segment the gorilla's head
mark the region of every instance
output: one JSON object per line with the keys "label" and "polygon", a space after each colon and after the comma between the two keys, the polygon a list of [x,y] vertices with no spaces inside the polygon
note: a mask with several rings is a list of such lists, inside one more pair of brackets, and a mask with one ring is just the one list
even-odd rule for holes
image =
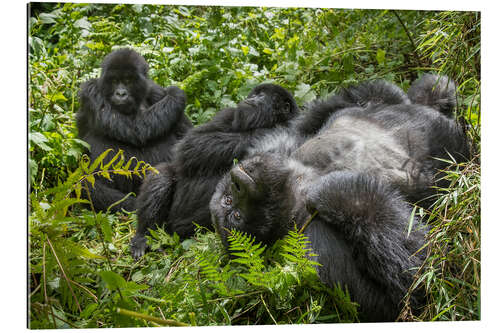
{"label": "gorilla's head", "polygon": [[257,128],[268,128],[276,126],[277,124],[284,123],[293,118],[298,114],[299,110],[297,105],[292,95],[284,88],[278,85],[270,84],[260,84],[251,91],[245,100],[239,103],[236,110],[232,126],[233,130],[247,130]]}
{"label": "gorilla's head", "polygon": [[124,114],[134,114],[139,108],[140,104],[147,94],[149,85],[148,82],[148,65],[144,58],[136,52],[130,49],[119,49],[106,56],[101,65],[102,69],[102,73],[99,82],[99,86],[107,101],[112,105],[114,109]]}
{"label": "gorilla's head", "polygon": [[221,236],[223,243],[227,246],[228,231],[232,229],[240,230],[255,236],[257,240],[267,244],[271,243],[284,235],[288,230],[290,206],[291,199],[286,196],[290,193],[287,189],[290,170],[283,164],[283,157],[277,154],[259,154],[234,166],[218,184],[210,204],[213,225]]}

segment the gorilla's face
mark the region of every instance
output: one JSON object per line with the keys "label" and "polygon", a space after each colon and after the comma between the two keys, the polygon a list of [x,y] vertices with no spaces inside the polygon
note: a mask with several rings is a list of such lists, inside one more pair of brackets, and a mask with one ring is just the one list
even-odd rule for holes
{"label": "gorilla's face", "polygon": [[120,49],[109,54],[102,62],[102,75],[99,81],[99,87],[107,101],[112,105],[114,110],[127,115],[138,112],[140,105],[148,93],[149,85],[147,73],[148,71],[148,65],[144,58],[133,50],[127,49]]}
{"label": "gorilla's face", "polygon": [[283,204],[287,202],[285,186],[287,182],[288,172],[283,166],[282,162],[278,155],[263,154],[244,161],[233,167],[218,185],[210,203],[213,224],[224,242],[227,246],[227,238],[230,229],[236,229],[254,235],[258,241],[265,243],[271,243],[283,235],[278,230],[284,224],[282,220],[287,211],[282,208]]}
{"label": "gorilla's face", "polygon": [[114,108],[121,113],[126,114],[132,114],[137,112],[143,98],[147,93],[147,87],[148,85],[144,77],[133,71],[124,71],[120,72],[116,71],[110,71],[103,77],[104,91],[106,98]]}
{"label": "gorilla's face", "polygon": [[293,118],[298,114],[299,110],[293,97],[287,90],[280,86],[272,84],[261,84],[254,88],[245,100],[239,103],[236,109],[234,120],[232,126],[234,130],[248,130],[256,128],[269,128],[285,122]]}

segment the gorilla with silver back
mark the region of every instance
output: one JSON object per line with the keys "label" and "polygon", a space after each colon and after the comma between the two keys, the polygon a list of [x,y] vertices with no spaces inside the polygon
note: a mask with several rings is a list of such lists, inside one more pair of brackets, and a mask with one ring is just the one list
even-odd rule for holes
{"label": "gorilla with silver back", "polygon": [[[452,81],[444,77],[426,75],[413,84],[409,99],[401,89],[382,81],[369,82],[345,90],[324,101],[314,103],[292,131],[271,134],[275,147],[264,138],[255,143],[251,155],[230,170],[218,185],[210,204],[210,208],[214,225],[226,246],[229,229],[238,229],[253,235],[257,240],[269,245],[283,236],[296,224],[300,229],[313,214],[317,214],[305,231],[311,242],[311,248],[322,265],[318,269],[321,280],[330,285],[339,282],[343,286],[347,286],[353,300],[360,304],[362,319],[366,321],[394,321],[401,307],[400,303],[412,282],[415,270],[423,262],[424,254],[418,250],[424,245],[427,227],[417,216],[413,217],[411,233],[409,229],[412,207],[408,202],[429,205],[428,197],[434,193],[433,185],[439,185],[437,171],[446,167],[446,162],[435,158],[449,159],[449,154],[458,161],[467,160],[469,153],[466,137],[461,128],[449,115],[449,102],[454,100],[454,87]],[[423,296],[417,292],[410,299],[411,307],[418,308]],[[448,85],[437,84],[442,80],[448,80]],[[415,104],[424,100],[427,105]]]}

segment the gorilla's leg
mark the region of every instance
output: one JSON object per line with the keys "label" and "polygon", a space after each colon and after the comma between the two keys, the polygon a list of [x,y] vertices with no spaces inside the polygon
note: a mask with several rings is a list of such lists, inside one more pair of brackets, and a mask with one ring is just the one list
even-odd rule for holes
{"label": "gorilla's leg", "polygon": [[[310,212],[317,211],[319,220],[331,225],[352,248],[352,253],[356,253],[356,264],[360,272],[364,272],[383,289],[395,308],[405,295],[413,280],[414,273],[412,270],[421,265],[423,261],[423,254],[417,253],[424,243],[427,230],[415,216],[411,230],[409,230],[410,217],[412,209],[395,189],[383,183],[377,178],[364,174],[349,172],[331,172],[317,180],[308,190],[306,201],[307,208]],[[418,303],[416,295],[411,303]]]}
{"label": "gorilla's leg", "polygon": [[297,127],[298,132],[302,135],[312,135],[316,134],[325,123],[331,115],[337,111],[347,108],[356,106],[356,105],[345,100],[342,96],[335,95],[324,101],[318,101],[314,102],[308,107],[309,111],[299,120]]}
{"label": "gorilla's leg", "polygon": [[366,107],[383,104],[387,105],[410,104],[410,100],[404,91],[396,85],[383,80],[376,80],[361,83],[341,90],[340,94],[345,100],[358,106]]}
{"label": "gorilla's leg", "polygon": [[100,178],[96,178],[94,185],[88,184],[90,192],[90,196],[94,207],[97,211],[107,211],[110,206],[113,206],[108,210],[112,213],[114,213],[121,210],[122,208],[127,211],[133,211],[135,208],[135,197],[133,194],[129,195],[126,199],[124,199],[127,195],[127,193],[124,193],[116,189],[107,186],[106,182],[110,182],[108,180]]}
{"label": "gorilla's leg", "polygon": [[408,91],[408,95],[411,101],[416,104],[426,105],[431,107],[450,117],[453,116],[453,111],[456,105],[456,87],[454,81],[443,75],[442,76],[426,73],[419,79],[412,83],[412,84]]}
{"label": "gorilla's leg", "polygon": [[363,109],[376,105],[386,104],[387,105],[410,104],[410,101],[405,92],[395,85],[382,80],[365,82],[358,85],[349,87],[341,90],[338,94],[333,95],[324,101],[320,101],[314,102],[308,107],[309,111],[304,116],[297,127],[300,134],[307,135],[316,134],[329,118],[333,114],[341,110],[354,107],[359,107]]}
{"label": "gorilla's leg", "polygon": [[179,179],[176,185],[175,193],[171,207],[176,207],[170,211],[168,219],[165,226],[167,231],[171,233],[177,233],[182,239],[193,236],[195,230],[194,222],[202,227],[211,228],[212,224],[210,216],[209,205],[210,200],[214,192],[216,186],[221,177],[219,175],[211,176],[206,176],[192,177]]}
{"label": "gorilla's leg", "polygon": [[170,165],[166,163],[162,163],[154,167],[159,171],[159,174],[151,174],[147,176],[141,187],[140,194],[137,200],[137,206],[138,224],[136,233],[131,242],[131,250],[132,256],[136,259],[144,255],[147,246],[145,237],[149,229],[155,228],[158,225],[164,223],[168,216],[171,204],[173,193],[175,189],[174,175],[174,171]]}

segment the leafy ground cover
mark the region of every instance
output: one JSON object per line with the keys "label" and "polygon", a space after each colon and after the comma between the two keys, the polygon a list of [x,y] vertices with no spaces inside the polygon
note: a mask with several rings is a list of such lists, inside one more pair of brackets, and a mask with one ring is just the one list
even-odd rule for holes
{"label": "leafy ground cover", "polygon": [[[152,251],[135,263],[130,256],[128,246],[135,229],[136,215],[96,213],[80,206],[79,194],[86,189],[80,180],[108,171],[81,158],[87,144],[76,137],[74,115],[78,107],[78,88],[81,83],[98,75],[100,60],[115,47],[130,46],[144,55],[150,66],[150,76],[160,85],[179,85],[189,97],[186,112],[195,125],[205,123],[221,108],[233,105],[247,95],[251,88],[261,82],[276,82],[291,90],[301,107],[314,99],[326,97],[341,86],[369,79],[382,78],[396,83],[404,89],[423,72],[443,72],[456,80],[459,92],[457,115],[474,144],[472,148],[475,157],[469,164],[457,165],[451,161],[447,176],[453,184],[439,194],[432,211],[415,208],[415,214],[428,215],[433,227],[426,250],[429,256],[417,275],[414,287],[425,286],[429,302],[418,316],[405,307],[399,319],[411,321],[480,319],[480,38],[480,16],[474,12],[450,12],[289,8],[219,7],[42,3],[32,5],[29,19],[29,129],[30,214],[29,219],[29,319],[31,328],[127,327],[132,326],[262,324],[353,322],[359,321],[356,305],[349,300],[349,292],[342,285],[330,290],[320,283],[314,271],[314,263],[306,257],[307,240],[297,230],[270,248],[264,248],[245,235],[235,233],[232,238],[232,258],[225,253],[215,233],[200,229],[193,238],[182,241],[176,236],[157,231],[151,235]],[[148,166],[144,164],[140,170],[127,170],[126,163],[112,165],[121,172],[143,172]]]}

